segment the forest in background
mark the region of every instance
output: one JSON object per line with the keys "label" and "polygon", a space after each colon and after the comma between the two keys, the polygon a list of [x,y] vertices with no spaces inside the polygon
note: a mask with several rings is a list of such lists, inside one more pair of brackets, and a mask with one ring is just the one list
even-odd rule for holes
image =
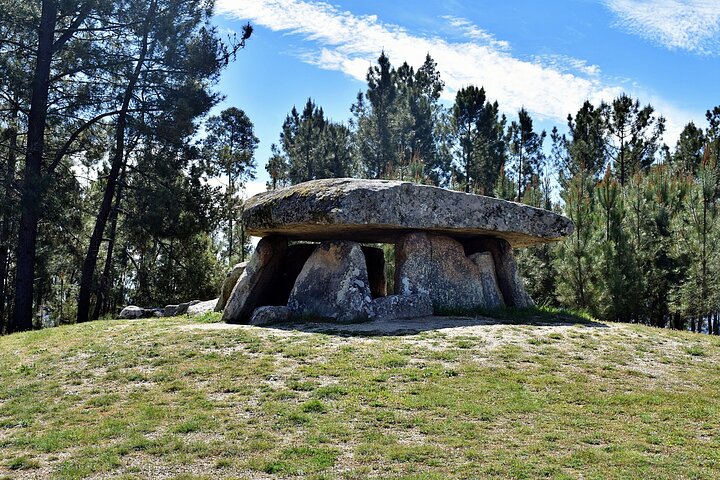
{"label": "forest in background", "polygon": [[[240,223],[243,184],[255,177],[257,143],[251,119],[238,107],[208,116],[223,96],[213,89],[224,67],[234,59],[253,31],[249,24],[238,38],[222,39],[210,23],[214,4],[207,0],[48,0],[36,1],[0,0],[0,333],[31,329],[48,318],[68,324],[114,314],[127,303],[154,305],[214,297],[226,267],[244,258],[251,247]],[[367,87],[352,103],[347,123],[332,121],[312,99],[288,114],[266,165],[270,190],[312,179],[348,176],[405,180],[502,198],[558,211],[572,218],[577,230],[562,243],[519,250],[518,257],[529,291],[537,303],[587,311],[598,318],[720,334],[720,282],[718,273],[720,106],[707,111],[706,125],[687,124],[675,146],[664,143],[665,120],[650,106],[626,95],[598,105],[586,102],[568,115],[567,124],[548,132],[535,130],[531,115],[523,109],[508,118],[482,85],[462,88],[449,108],[439,100],[445,85],[431,56],[417,70],[405,63],[395,68],[383,52],[367,73]]]}

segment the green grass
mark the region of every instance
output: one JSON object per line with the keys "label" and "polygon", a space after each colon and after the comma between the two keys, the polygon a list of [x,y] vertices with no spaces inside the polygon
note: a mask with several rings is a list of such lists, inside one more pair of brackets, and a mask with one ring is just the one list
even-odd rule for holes
{"label": "green grass", "polygon": [[455,329],[432,329],[413,335],[349,335],[254,327],[223,328],[216,313],[197,319],[178,318],[129,321],[104,321],[0,337],[0,478],[360,478],[544,478],[627,479],[720,478],[720,338],[629,325],[603,324],[581,315],[545,309],[496,312],[497,321]]}

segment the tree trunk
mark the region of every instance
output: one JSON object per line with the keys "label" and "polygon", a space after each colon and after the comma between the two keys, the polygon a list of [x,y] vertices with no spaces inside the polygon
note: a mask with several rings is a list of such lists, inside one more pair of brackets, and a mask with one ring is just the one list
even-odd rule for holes
{"label": "tree trunk", "polygon": [[229,240],[228,249],[228,263],[231,267],[233,264],[233,259],[232,261],[234,247],[233,240],[233,216],[235,215],[234,208],[234,183],[231,172],[229,167],[228,172],[228,184],[227,207],[229,211],[228,220],[228,242]]}
{"label": "tree trunk", "polygon": [[6,289],[9,266],[9,244],[12,231],[12,209],[15,208],[14,202],[11,201],[12,195],[11,193],[15,174],[17,155],[17,143],[18,133],[15,127],[15,121],[17,118],[17,110],[11,113],[11,122],[12,126],[7,130],[8,144],[8,152],[5,175],[3,181],[3,196],[10,205],[9,211],[4,212],[0,228],[0,336],[3,332],[5,327],[6,311],[5,307],[6,303]]}
{"label": "tree trunk", "polygon": [[116,128],[116,139],[115,149],[100,209],[98,213],[82,269],[78,302],[77,323],[88,321],[89,315],[93,278],[102,239],[109,215],[121,168],[124,162],[125,140],[125,130],[130,102],[147,54],[150,23],[154,20],[157,1],[153,0],[150,5],[143,27],[143,33],[140,53],[134,70],[130,78],[124,94],[123,101],[118,117]]}
{"label": "tree trunk", "polygon": [[20,331],[32,329],[33,299],[33,287],[35,271],[37,233],[42,199],[42,183],[41,168],[44,150],[44,136],[47,116],[49,83],[55,27],[57,12],[57,6],[54,0],[43,0],[42,6],[36,63],[33,78],[31,105],[28,121],[26,159],[23,182],[21,188],[21,201],[20,206],[21,214],[18,234],[17,265],[15,288],[15,304],[13,320],[10,325],[10,331]]}
{"label": "tree trunk", "polygon": [[118,181],[117,193],[116,193],[114,206],[110,214],[110,228],[107,239],[108,243],[107,250],[103,272],[101,278],[94,311],[91,318],[96,321],[102,314],[108,313],[108,300],[110,288],[112,285],[112,274],[113,256],[116,237],[118,217],[122,199],[123,182],[126,170],[126,160],[123,165]]}

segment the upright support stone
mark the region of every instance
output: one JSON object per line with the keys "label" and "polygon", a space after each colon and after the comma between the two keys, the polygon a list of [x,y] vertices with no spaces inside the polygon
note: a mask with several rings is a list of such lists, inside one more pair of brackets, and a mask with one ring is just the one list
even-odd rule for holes
{"label": "upright support stone", "polygon": [[465,242],[465,251],[470,254],[487,251],[491,253],[494,261],[498,284],[502,293],[506,305],[520,308],[533,306],[534,302],[527,293],[524,287],[523,282],[518,270],[511,246],[506,240],[498,238],[475,238]]}
{"label": "upright support stone", "polygon": [[225,307],[222,319],[228,323],[247,323],[256,307],[272,304],[274,282],[277,278],[287,246],[287,239],[283,237],[271,236],[261,239],[236,284]]}
{"label": "upright support stone", "polygon": [[487,306],[478,268],[476,264],[465,256],[462,244],[452,238],[419,232],[412,232],[400,238],[396,245],[395,284],[396,293],[402,295],[429,294],[435,313],[448,313],[479,308]]}
{"label": "upright support stone", "polygon": [[373,298],[383,297],[387,295],[387,280],[385,270],[385,259],[383,249],[375,247],[362,246],[362,251],[365,257],[371,293]]}
{"label": "upright support stone", "polygon": [[477,265],[486,303],[486,307],[491,308],[496,308],[503,307],[505,304],[502,293],[498,284],[495,266],[491,252],[482,252],[473,254],[467,257]]}
{"label": "upright support stone", "polygon": [[347,241],[331,241],[321,243],[306,262],[296,281],[288,301],[288,307],[294,316],[303,316],[343,323],[364,321],[372,316],[372,301],[365,258],[358,243]]}
{"label": "upright support stone", "polygon": [[280,266],[278,277],[273,286],[273,292],[272,297],[267,305],[286,305],[295,283],[305,264],[319,244],[309,243],[290,244],[283,255],[283,259]]}
{"label": "upright support stone", "polygon": [[242,262],[235,265],[227,274],[221,289],[221,294],[216,305],[215,306],[214,311],[218,312],[224,310],[226,304],[234,287],[247,265],[247,262]]}

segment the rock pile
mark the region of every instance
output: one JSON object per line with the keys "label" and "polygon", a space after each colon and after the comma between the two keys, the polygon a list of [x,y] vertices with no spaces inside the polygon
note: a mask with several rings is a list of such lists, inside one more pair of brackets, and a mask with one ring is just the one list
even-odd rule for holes
{"label": "rock pile", "polygon": [[[246,202],[243,217],[248,234],[262,237],[255,252],[245,265],[235,267],[241,273],[230,289],[230,274],[222,290],[230,290],[222,317],[229,323],[268,324],[293,318],[309,318],[343,323],[441,314],[505,306],[530,306],[533,302],[525,291],[513,254],[513,248],[560,240],[574,231],[570,220],[555,213],[512,202],[404,182],[348,179],[330,179],[313,181],[257,195]],[[395,244],[395,292],[388,296],[383,249],[360,245],[379,242]]]}
{"label": "rock pile", "polygon": [[132,319],[158,317],[171,317],[185,314],[192,315],[197,315],[208,312],[213,310],[219,299],[214,299],[206,302],[202,302],[198,300],[176,304],[167,305],[163,308],[147,308],[131,305],[124,307],[117,318],[124,319]]}

